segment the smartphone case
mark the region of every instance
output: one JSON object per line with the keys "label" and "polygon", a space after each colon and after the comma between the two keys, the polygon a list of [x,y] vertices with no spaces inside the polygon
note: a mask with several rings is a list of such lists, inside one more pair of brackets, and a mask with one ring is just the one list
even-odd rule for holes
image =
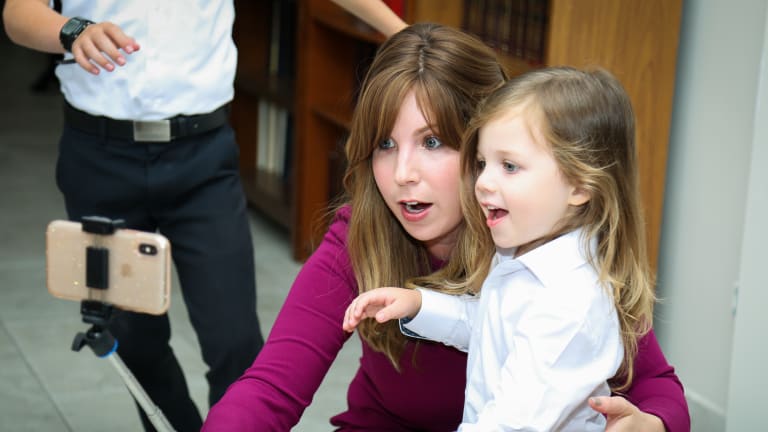
{"label": "smartphone case", "polygon": [[[113,234],[101,235],[83,231],[81,223],[56,219],[49,224],[46,233],[46,277],[48,291],[55,297],[71,300],[93,300],[105,302],[121,309],[158,315],[166,312],[170,305],[171,274],[170,263],[170,243],[162,234],[126,229],[118,229]],[[108,260],[107,270],[108,282],[106,290],[86,287],[86,255],[89,246],[107,250]]]}

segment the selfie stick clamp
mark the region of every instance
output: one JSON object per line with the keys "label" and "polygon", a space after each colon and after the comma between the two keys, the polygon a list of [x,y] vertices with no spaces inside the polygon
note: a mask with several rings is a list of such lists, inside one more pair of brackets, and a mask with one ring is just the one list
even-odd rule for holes
{"label": "selfie stick clamp", "polygon": [[[72,350],[79,352],[86,344],[99,358],[107,358],[113,365],[135,399],[144,411],[150,421],[158,431],[173,431],[172,427],[163,414],[146,393],[117,353],[118,342],[107,328],[111,319],[113,309],[112,305],[96,300],[81,300],[81,314],[84,322],[92,325],[88,331],[77,333],[72,344]],[[86,250],[86,284],[89,288],[98,289],[108,289],[109,253],[108,249],[97,246],[88,246]],[[118,229],[124,227],[124,221],[95,216],[82,217],[83,231],[100,235],[111,235]]]}

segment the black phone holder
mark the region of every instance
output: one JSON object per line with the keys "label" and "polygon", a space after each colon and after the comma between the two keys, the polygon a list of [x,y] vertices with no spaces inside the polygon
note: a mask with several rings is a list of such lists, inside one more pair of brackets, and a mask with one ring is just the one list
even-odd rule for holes
{"label": "black phone holder", "polygon": [[[106,357],[117,350],[118,342],[107,329],[112,316],[113,309],[112,305],[96,300],[82,300],[80,310],[84,323],[93,324],[87,332],[78,332],[72,344],[72,350],[79,352],[85,345],[89,346],[98,357]],[[106,290],[109,285],[109,249],[99,246],[87,246],[86,251],[86,284],[89,288]],[[120,219],[115,220],[98,216],[87,216],[82,218],[82,227],[83,231],[99,235],[112,235],[116,230],[125,226],[124,220]]]}
{"label": "black phone holder", "polygon": [[117,341],[108,329],[108,325],[111,319],[112,307],[111,305],[97,301],[87,300],[81,301],[81,313],[83,321],[92,325],[88,331],[84,332],[78,332],[75,337],[72,344],[72,350],[78,352],[85,346],[89,346],[98,357],[104,358],[116,352],[118,345]]}
{"label": "black phone holder", "polygon": [[[96,300],[82,300],[80,309],[83,322],[91,324],[91,328],[85,332],[78,332],[73,340],[71,348],[78,353],[86,344],[99,358],[108,358],[122,378],[131,393],[137,402],[142,408],[150,421],[158,431],[173,431],[172,427],[159,409],[145,392],[128,368],[124,364],[117,353],[118,342],[111,333],[108,328],[114,308],[111,304]],[[97,244],[86,248],[86,286],[93,289],[105,290],[109,288],[109,250]],[[102,236],[112,235],[117,230],[125,226],[124,220],[120,219],[113,220],[108,218],[97,216],[87,216],[82,218],[82,227],[83,231]]]}

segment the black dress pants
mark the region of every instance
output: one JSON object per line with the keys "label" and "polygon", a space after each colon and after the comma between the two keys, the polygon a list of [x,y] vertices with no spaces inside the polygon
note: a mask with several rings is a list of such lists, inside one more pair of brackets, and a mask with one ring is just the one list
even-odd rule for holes
{"label": "black dress pants", "polygon": [[[158,231],[170,239],[172,256],[179,278],[184,301],[201,347],[203,360],[210,367],[206,377],[210,386],[209,403],[213,405],[254,360],[263,343],[257,316],[253,251],[247,211],[238,169],[238,149],[232,129],[227,125],[209,132],[164,143],[135,142],[85,133],[65,125],[60,145],[56,176],[58,186],[64,196],[69,219],[79,221],[82,216],[93,215],[125,220],[127,227],[147,231]],[[182,370],[169,344],[171,332],[167,315],[158,316],[120,311],[114,317],[110,328],[119,343],[118,353],[147,393],[177,431],[199,431],[202,421],[199,412],[190,397]],[[142,420],[147,430],[153,429],[142,411]]]}

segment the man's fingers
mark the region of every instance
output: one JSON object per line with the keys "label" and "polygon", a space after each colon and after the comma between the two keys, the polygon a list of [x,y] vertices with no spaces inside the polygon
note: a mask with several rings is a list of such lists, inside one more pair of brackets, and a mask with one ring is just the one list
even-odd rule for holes
{"label": "man's fingers", "polygon": [[120,50],[128,55],[140,49],[134,39],[124,34],[121,28],[109,22],[103,22],[90,25],[77,39],[73,45],[72,51],[79,65],[91,73],[98,74],[99,70],[96,66],[111,72],[115,69],[115,65],[124,66],[127,62],[126,57]]}
{"label": "man's fingers", "polygon": [[119,26],[109,22],[103,22],[103,32],[117,48],[122,49],[125,53],[130,54],[139,50],[140,47],[133,38],[125,34]]}

